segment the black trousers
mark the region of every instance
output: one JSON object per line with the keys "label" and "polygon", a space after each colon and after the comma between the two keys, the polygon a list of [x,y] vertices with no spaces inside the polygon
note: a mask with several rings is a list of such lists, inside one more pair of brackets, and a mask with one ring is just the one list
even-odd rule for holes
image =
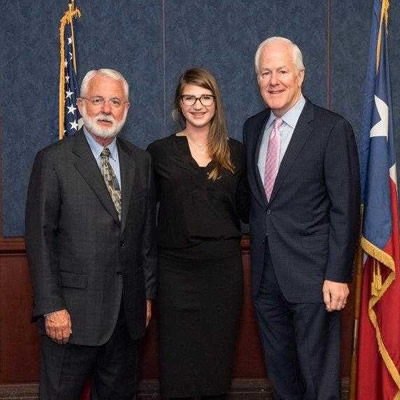
{"label": "black trousers", "polygon": [[85,383],[89,378],[92,382],[91,395],[91,400],[133,400],[136,390],[136,377],[138,356],[137,352],[138,342],[131,339],[127,327],[125,314],[121,308],[115,329],[109,341],[101,346],[84,346],[72,344],[59,345],[45,335],[41,335],[40,400],[79,400]]}
{"label": "black trousers", "polygon": [[296,304],[290,303],[284,298],[279,286],[270,257],[267,250],[266,263],[259,292],[254,300],[256,315],[263,347],[268,376],[274,388],[274,400],[340,400],[340,312],[326,312],[324,303],[304,303]]}

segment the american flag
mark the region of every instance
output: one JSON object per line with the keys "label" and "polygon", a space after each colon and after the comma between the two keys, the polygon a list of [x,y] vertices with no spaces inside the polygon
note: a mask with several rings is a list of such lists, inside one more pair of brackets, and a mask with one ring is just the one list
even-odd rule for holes
{"label": "american flag", "polygon": [[369,62],[367,74],[360,145],[362,197],[364,210],[361,243],[363,253],[359,327],[356,396],[356,400],[391,400],[400,398],[400,265],[398,211],[398,195],[390,80],[387,39],[389,0],[374,0],[372,19]]}
{"label": "american flag", "polygon": [[64,35],[65,51],[65,57],[64,61],[65,73],[64,77],[65,81],[65,90],[64,94],[65,98],[65,113],[64,132],[64,136],[68,136],[72,135],[77,131],[79,123],[78,122],[80,118],[76,103],[78,95],[78,88],[76,75],[73,63],[73,50],[72,42],[73,38],[71,32],[71,24],[66,24]]}
{"label": "american flag", "polygon": [[75,50],[73,22],[74,17],[81,15],[79,10],[70,5],[70,9],[66,12],[61,20],[60,33],[60,53],[61,57],[60,61],[59,104],[58,116],[54,122],[53,127],[52,137],[60,139],[67,136],[73,135],[82,126],[81,118],[76,103],[79,91],[78,88],[76,73]]}

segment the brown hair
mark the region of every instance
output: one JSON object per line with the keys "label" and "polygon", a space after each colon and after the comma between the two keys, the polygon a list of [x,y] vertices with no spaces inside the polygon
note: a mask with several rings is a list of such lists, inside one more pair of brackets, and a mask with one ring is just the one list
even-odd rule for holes
{"label": "brown hair", "polygon": [[173,118],[184,127],[186,122],[181,109],[181,96],[185,85],[195,85],[210,90],[215,97],[215,114],[211,121],[210,128],[208,135],[208,147],[209,155],[216,165],[209,174],[209,179],[215,180],[220,177],[223,169],[234,172],[234,167],[231,161],[226,122],[223,109],[221,95],[216,81],[213,75],[208,71],[202,68],[190,68],[180,76],[175,95],[174,103]]}

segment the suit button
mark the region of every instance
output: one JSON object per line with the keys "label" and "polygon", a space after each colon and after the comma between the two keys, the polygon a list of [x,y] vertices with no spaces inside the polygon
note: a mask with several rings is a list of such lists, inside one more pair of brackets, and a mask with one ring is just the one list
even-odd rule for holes
{"label": "suit button", "polygon": [[122,240],[120,243],[121,248],[122,247],[125,247],[126,243],[126,242]]}
{"label": "suit button", "polygon": [[120,277],[122,276],[122,272],[118,271],[117,273],[116,271],[116,275],[119,277]]}
{"label": "suit button", "polygon": [[271,210],[269,209],[268,209],[266,214],[269,215],[271,214]]}

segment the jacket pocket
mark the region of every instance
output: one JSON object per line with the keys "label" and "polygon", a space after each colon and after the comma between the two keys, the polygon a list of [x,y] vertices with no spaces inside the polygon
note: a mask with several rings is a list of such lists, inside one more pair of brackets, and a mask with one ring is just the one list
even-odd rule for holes
{"label": "jacket pocket", "polygon": [[88,278],[86,274],[81,274],[65,271],[60,271],[61,286],[64,287],[83,289],[87,288],[88,284]]}

